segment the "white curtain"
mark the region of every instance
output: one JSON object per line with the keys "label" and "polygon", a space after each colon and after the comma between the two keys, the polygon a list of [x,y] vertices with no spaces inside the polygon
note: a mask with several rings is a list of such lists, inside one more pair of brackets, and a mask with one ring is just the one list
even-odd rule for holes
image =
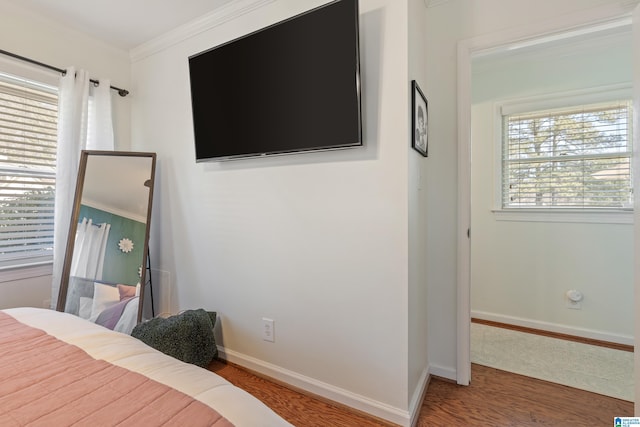
{"label": "white curtain", "polygon": [[87,72],[70,66],[60,80],[58,108],[58,129],[56,183],[54,225],[53,273],[51,303],[52,308],[56,307],[67,241],[75,190],[80,153],[84,149],[109,150],[114,149],[113,128],[111,117],[111,103],[110,82],[102,78],[98,87],[94,87]]}
{"label": "white curtain", "polygon": [[80,277],[101,280],[102,276],[105,255],[110,228],[110,224],[106,223],[94,225],[90,219],[83,218],[82,222],[78,224],[75,241],[70,275]]}

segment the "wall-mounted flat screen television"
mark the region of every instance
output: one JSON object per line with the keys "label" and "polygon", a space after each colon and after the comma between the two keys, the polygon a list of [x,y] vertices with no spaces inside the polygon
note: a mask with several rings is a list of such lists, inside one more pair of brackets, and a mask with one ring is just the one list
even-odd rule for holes
{"label": "wall-mounted flat screen television", "polygon": [[223,160],[247,157],[362,146],[358,29],[358,0],[337,0],[190,57],[189,64],[196,161]]}

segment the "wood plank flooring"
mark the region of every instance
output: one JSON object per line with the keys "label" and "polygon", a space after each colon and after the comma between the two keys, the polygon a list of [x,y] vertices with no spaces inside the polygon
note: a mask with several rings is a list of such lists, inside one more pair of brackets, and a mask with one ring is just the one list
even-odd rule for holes
{"label": "wood plank flooring", "polygon": [[473,364],[471,386],[465,387],[437,379],[431,382],[422,408],[418,427],[449,425],[482,426],[581,426],[589,427],[600,426],[612,426],[614,416],[633,416],[633,403],[507,372]]}
{"label": "wood plank flooring", "polygon": [[[612,426],[614,416],[633,416],[633,403],[591,393],[478,365],[472,365],[472,384],[466,388],[447,381],[432,377],[417,425],[421,427],[462,425],[467,426],[594,426]],[[388,423],[294,390],[253,374],[237,366],[214,360],[209,369],[255,396],[292,424],[301,427],[370,427],[393,426]]]}

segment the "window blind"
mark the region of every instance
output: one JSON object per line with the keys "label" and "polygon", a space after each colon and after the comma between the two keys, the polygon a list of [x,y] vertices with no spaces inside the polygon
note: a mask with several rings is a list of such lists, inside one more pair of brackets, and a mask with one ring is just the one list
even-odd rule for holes
{"label": "window blind", "polygon": [[586,105],[567,109],[550,110],[503,116],[503,127],[502,202],[503,208],[567,208],[572,209],[609,208],[618,209],[631,208],[633,204],[631,159],[632,153],[632,101],[623,100],[617,102]]}
{"label": "window blind", "polygon": [[54,201],[57,133],[57,91],[53,88],[0,74],[0,267],[13,266],[51,259],[53,243]]}

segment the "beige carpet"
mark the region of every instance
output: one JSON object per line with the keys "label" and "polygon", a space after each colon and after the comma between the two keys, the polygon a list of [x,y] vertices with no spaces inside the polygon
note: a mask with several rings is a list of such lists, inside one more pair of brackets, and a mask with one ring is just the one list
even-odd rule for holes
{"label": "beige carpet", "polygon": [[629,401],[634,401],[633,360],[633,353],[515,331],[479,324],[471,323],[471,361],[474,363],[565,385]]}

